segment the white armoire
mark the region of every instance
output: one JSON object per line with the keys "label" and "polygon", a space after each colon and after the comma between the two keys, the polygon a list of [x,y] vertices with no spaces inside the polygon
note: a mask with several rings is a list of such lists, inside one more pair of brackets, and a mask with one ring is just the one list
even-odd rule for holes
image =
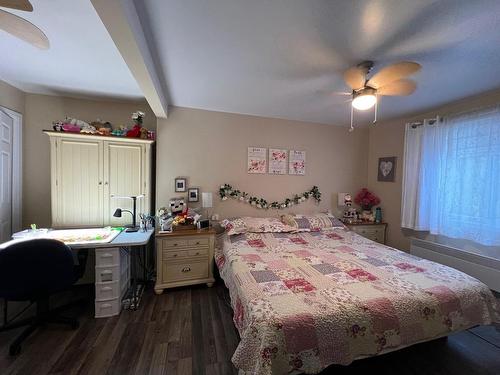
{"label": "white armoire", "polygon": [[50,137],[51,157],[51,188],[52,226],[57,228],[72,227],[91,227],[111,225],[123,225],[132,223],[132,216],[124,211],[121,218],[112,217],[117,208],[133,211],[132,199],[117,198],[113,196],[132,196],[145,195],[137,200],[137,216],[141,213],[152,214],[152,169],[153,141],[144,139],[86,135],[77,133],[44,131]]}

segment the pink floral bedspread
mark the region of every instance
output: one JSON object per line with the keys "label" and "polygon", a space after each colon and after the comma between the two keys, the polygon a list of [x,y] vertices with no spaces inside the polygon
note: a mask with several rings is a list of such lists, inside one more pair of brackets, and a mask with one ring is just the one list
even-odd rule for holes
{"label": "pink floral bedspread", "polygon": [[348,364],[356,359],[378,354],[442,336],[477,325],[499,321],[500,311],[490,290],[481,282],[457,270],[373,242],[343,228],[328,231],[292,234],[288,233],[249,233],[230,236],[224,235],[216,251],[216,263],[229,290],[234,314],[233,320],[242,338],[232,359],[235,366],[244,374],[260,374],[317,373],[331,364]]}

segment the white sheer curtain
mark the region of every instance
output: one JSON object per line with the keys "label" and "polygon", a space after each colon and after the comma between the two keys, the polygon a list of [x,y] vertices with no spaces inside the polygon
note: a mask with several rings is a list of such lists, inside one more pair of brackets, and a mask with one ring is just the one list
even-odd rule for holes
{"label": "white sheer curtain", "polygon": [[405,150],[405,169],[403,193],[402,227],[418,230],[426,230],[433,234],[438,234],[454,238],[468,239],[484,245],[496,246],[500,244],[500,106],[447,117],[443,122],[432,125],[425,123],[419,130],[407,128]]}

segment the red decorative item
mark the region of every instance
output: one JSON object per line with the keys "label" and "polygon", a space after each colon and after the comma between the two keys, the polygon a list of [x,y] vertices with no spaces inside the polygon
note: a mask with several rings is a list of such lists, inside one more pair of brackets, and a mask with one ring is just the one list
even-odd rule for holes
{"label": "red decorative item", "polygon": [[369,189],[363,188],[356,196],[354,200],[356,204],[360,205],[361,206],[363,210],[371,210],[372,207],[377,205],[381,202],[379,198],[368,190]]}
{"label": "red decorative item", "polygon": [[135,124],[132,129],[127,132],[126,136],[129,137],[136,138],[140,137],[141,131],[141,127],[139,124]]}

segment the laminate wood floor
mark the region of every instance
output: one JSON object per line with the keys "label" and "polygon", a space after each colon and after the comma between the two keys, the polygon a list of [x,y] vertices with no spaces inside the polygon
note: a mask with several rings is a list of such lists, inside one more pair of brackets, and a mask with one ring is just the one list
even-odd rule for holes
{"label": "laminate wood floor", "polygon": [[[152,291],[147,289],[138,312],[123,311],[120,316],[106,319],[94,319],[91,303],[84,311],[74,311],[80,318],[80,328],[74,331],[64,327],[50,325],[38,331],[26,341],[21,354],[16,357],[8,357],[9,342],[18,334],[19,330],[0,333],[0,374],[34,374],[38,375],[51,374],[115,374],[120,375],[141,374],[238,374],[229,360],[240,340],[232,322],[232,311],[227,302],[228,296],[225,288],[220,282],[212,288],[198,287],[169,290],[161,296],[154,295]],[[321,374],[349,374],[368,373],[399,374],[500,374],[500,331],[489,325],[451,335],[448,339],[420,344],[392,353],[355,362],[348,367],[332,366]]]}

